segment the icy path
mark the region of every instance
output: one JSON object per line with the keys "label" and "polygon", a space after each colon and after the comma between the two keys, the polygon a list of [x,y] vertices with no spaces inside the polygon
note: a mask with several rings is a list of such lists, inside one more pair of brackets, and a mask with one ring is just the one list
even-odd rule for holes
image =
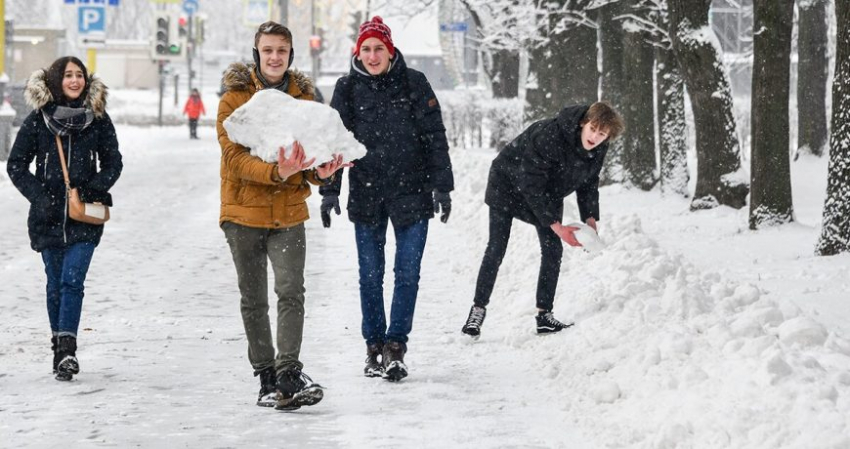
{"label": "icy path", "polygon": [[81,374],[71,383],[56,382],[50,374],[49,333],[43,302],[43,269],[40,257],[29,249],[25,226],[27,203],[4,177],[0,175],[0,227],[3,241],[0,251],[0,313],[5,323],[0,329],[0,446],[5,447],[392,447],[582,447],[586,439],[571,428],[565,398],[552,396],[540,379],[553,374],[538,370],[540,354],[553,354],[565,340],[533,337],[530,310],[504,311],[522,329],[494,327],[489,337],[472,346],[459,338],[475,274],[468,271],[481,254],[466,254],[457,216],[448,226],[433,221],[425,256],[416,321],[407,358],[412,376],[398,384],[361,377],[364,346],[359,334],[359,307],[353,226],[341,215],[330,230],[320,228],[317,193],[310,200],[313,219],[308,222],[307,317],[302,355],[306,373],[328,388],[323,403],[288,414],[253,406],[258,383],[251,375],[239,313],[235,274],[223,234],[217,226],[219,150],[211,128],[200,128],[201,141],[188,141],[185,128],[118,128],[125,161],[125,172],[114,191],[116,206],[89,275],[80,336]]}

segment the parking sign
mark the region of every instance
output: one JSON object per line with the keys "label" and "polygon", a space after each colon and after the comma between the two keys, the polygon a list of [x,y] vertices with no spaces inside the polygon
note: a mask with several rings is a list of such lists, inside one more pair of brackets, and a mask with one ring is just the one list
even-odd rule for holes
{"label": "parking sign", "polygon": [[101,34],[105,33],[105,27],[106,23],[104,6],[78,6],[78,30],[79,34]]}

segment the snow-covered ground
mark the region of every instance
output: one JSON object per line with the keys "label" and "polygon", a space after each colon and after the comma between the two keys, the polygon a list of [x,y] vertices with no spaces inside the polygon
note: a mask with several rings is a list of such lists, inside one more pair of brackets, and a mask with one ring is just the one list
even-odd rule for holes
{"label": "snow-covered ground", "polygon": [[[827,160],[802,159],[792,165],[798,223],[756,232],[747,230],[746,210],[688,211],[688,200],[613,187],[602,189],[600,233],[608,247],[592,254],[567,247],[554,311],[561,319],[575,319],[575,328],[541,338],[533,332],[534,295],[539,256],[536,234],[530,226],[516,223],[480,340],[473,343],[459,333],[467,314],[487,236],[487,210],[482,201],[492,151],[453,148],[456,184],[452,216],[447,226],[433,220],[425,256],[417,314],[406,359],[412,376],[397,384],[361,377],[365,348],[359,333],[360,314],[353,228],[343,214],[324,230],[318,219],[319,195],[309,198],[313,218],[308,222],[307,314],[302,355],[306,373],[328,388],[319,405],[288,413],[253,406],[258,386],[247,360],[234,270],[223,234],[218,228],[219,150],[212,127],[200,127],[198,141],[189,141],[185,127],[143,128],[118,126],[126,170],[113,191],[116,206],[89,273],[80,337],[81,374],[71,383],[56,382],[50,374],[49,331],[43,298],[44,276],[40,257],[29,249],[26,227],[27,202],[10,183],[0,162],[0,231],[0,314],[7,324],[0,328],[0,447],[296,447],[843,448],[850,447],[850,287],[850,254],[823,259],[811,255],[819,230]],[[576,221],[573,197],[568,198],[565,221]]]}

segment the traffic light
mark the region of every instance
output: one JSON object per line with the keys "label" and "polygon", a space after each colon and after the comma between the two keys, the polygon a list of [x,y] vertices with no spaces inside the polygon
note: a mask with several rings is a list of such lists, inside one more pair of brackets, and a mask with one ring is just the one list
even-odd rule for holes
{"label": "traffic light", "polygon": [[194,16],[195,20],[194,29],[194,35],[195,40],[198,44],[202,44],[205,39],[205,18],[198,16]]}
{"label": "traffic light", "polygon": [[189,27],[187,18],[185,16],[181,16],[178,20],[178,36],[181,41],[189,40],[189,33],[188,29]]}
{"label": "traffic light", "polygon": [[163,56],[169,55],[170,33],[170,16],[160,13],[155,16],[154,21],[154,31],[152,47],[152,59],[163,59]]}
{"label": "traffic light", "polygon": [[351,14],[351,20],[350,24],[351,28],[351,32],[350,37],[353,42],[357,42],[359,35],[359,28],[362,23],[364,15],[362,11],[356,11]]}
{"label": "traffic light", "polygon": [[164,12],[159,12],[155,15],[154,22],[154,29],[151,52],[152,59],[159,60],[165,60],[178,59],[185,56],[186,40],[180,36],[180,29],[177,19]]}
{"label": "traffic light", "polygon": [[313,56],[317,56],[321,53],[322,49],[322,40],[321,36],[317,35],[312,35],[309,39],[309,44],[312,57]]}

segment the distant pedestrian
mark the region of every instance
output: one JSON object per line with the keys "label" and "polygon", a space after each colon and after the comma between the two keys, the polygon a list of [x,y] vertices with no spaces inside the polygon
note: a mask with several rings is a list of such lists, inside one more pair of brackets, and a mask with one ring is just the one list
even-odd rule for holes
{"label": "distant pedestrian", "polygon": [[184,105],[183,113],[187,115],[189,121],[190,139],[198,139],[197,132],[197,128],[199,117],[202,115],[207,115],[198,89],[193,88],[191,94]]}
{"label": "distant pedestrian", "polygon": [[[424,74],[407,66],[401,53],[393,44],[390,28],[377,16],[361,25],[349,74],[338,79],[330,106],[338,111],[344,124],[367,149],[367,153],[349,172],[348,216],[354,224],[359,266],[362,334],[366,344],[367,356],[364,374],[369,377],[381,376],[391,381],[397,381],[407,376],[408,370],[404,360],[418,294],[421,264],[428,232],[429,220],[441,211],[441,222],[447,223],[451,207],[450,193],[454,187],[447,140],[439,103]],[[389,326],[386,317],[383,289],[386,236],[389,221],[395,232],[395,277]],[[338,198],[341,188],[341,176],[331,184],[320,188],[323,197],[321,212],[325,228],[330,226],[332,210],[341,213]]]}
{"label": "distant pedestrian", "polygon": [[[120,176],[123,166],[114,126],[105,110],[107,89],[99,79],[89,75],[83,63],[75,57],[58,58],[48,69],[35,71],[27,81],[25,96],[27,103],[35,109],[25,119],[16,137],[7,165],[7,171],[12,182],[31,203],[27,222],[32,249],[41,253],[47,279],[46,291],[48,316],[52,334],[53,370],[56,380],[69,381],[81,370],[76,355],[78,331],[81,315],[85,280],[94,251],[100,242],[104,227],[72,220],[67,214],[68,199],[57,139],[61,140],[71,188],[76,188],[82,202],[112,205],[110,190]],[[31,173],[30,166],[34,160],[36,169]]]}
{"label": "distant pedestrian", "polygon": [[501,263],[506,251],[514,217],[535,226],[541,246],[541,259],[536,296],[536,331],[540,334],[558,332],[572,325],[555,320],[552,312],[563,252],[562,240],[571,246],[581,246],[573,233],[580,228],[561,225],[564,197],[575,192],[581,220],[596,231],[599,218],[599,176],[608,148],[608,142],[621,134],[624,128],[622,117],[608,103],[598,102],[591,105],[577,105],[564,108],[556,117],[535,122],[504,148],[492,162],[484,200],[489,207],[489,239],[478,275],[473,303],[462,332],[478,339]]}

